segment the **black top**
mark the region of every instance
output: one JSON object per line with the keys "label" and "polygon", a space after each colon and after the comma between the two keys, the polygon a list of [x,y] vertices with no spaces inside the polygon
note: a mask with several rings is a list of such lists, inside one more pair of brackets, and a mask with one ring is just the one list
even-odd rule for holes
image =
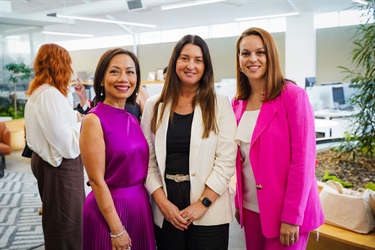
{"label": "black top", "polygon": [[193,117],[193,113],[185,115],[174,113],[173,121],[169,121],[167,136],[166,143],[167,141],[166,170],[166,174],[189,174],[189,159],[190,147],[191,129]]}
{"label": "black top", "polygon": [[126,104],[125,107],[127,111],[128,112],[135,116],[140,122],[141,116],[140,105],[136,103],[135,106],[130,104]]}

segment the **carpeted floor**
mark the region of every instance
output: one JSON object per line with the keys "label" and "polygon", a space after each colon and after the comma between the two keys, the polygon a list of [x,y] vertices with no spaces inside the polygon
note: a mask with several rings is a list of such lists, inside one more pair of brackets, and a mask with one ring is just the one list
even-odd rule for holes
{"label": "carpeted floor", "polygon": [[35,177],[29,173],[19,173],[10,171],[6,171],[4,177],[0,179],[0,249],[5,250],[23,250],[32,249],[43,244],[44,243],[41,222],[41,217],[38,213],[41,203],[36,183]]}

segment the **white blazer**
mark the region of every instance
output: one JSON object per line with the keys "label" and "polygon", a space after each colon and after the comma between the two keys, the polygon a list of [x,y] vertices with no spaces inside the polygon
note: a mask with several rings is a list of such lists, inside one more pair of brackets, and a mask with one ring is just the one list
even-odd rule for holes
{"label": "white blazer", "polygon": [[[203,126],[202,115],[202,111],[199,105],[195,107],[191,131],[190,153],[189,160],[189,170],[191,186],[190,197],[191,204],[197,202],[201,196],[204,190],[206,185],[221,196],[211,205],[206,213],[199,219],[192,223],[196,225],[217,225],[230,223],[233,219],[231,200],[228,185],[235,171],[235,163],[237,148],[234,140],[236,128],[236,120],[228,98],[222,95],[217,95],[217,111],[216,116],[219,133],[211,132],[208,138],[202,139]],[[152,111],[158,96],[153,96],[146,101],[145,107],[142,115],[141,126],[149,145],[150,156],[149,163],[148,174],[145,185],[150,195],[161,186],[168,197],[165,183],[166,141],[171,105],[167,104],[162,121],[155,134],[152,133],[150,124],[152,117]],[[154,221],[155,224],[162,227],[164,217],[153,199],[151,199]],[[160,117],[162,104],[160,104],[158,115]]]}

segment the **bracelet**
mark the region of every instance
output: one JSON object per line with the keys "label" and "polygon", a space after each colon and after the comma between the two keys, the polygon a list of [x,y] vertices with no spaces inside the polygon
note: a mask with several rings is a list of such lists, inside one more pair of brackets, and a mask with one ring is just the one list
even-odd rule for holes
{"label": "bracelet", "polygon": [[122,233],[123,235],[125,231],[125,227],[123,225],[123,232],[122,230],[119,234],[113,235],[110,231],[110,237],[112,238],[116,238],[122,235]]}

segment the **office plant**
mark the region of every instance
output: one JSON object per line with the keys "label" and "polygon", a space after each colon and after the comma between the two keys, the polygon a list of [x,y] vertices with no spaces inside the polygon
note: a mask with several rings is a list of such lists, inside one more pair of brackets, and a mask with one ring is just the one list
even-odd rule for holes
{"label": "office plant", "polygon": [[12,63],[6,64],[3,68],[8,71],[12,73],[11,74],[9,78],[9,82],[13,83],[14,90],[14,94],[10,94],[13,104],[13,108],[8,108],[8,113],[14,118],[19,118],[17,105],[17,83],[21,80],[26,80],[31,78],[32,76],[32,69],[22,62],[23,63]]}
{"label": "office plant", "polygon": [[375,159],[375,22],[375,13],[374,9],[375,5],[375,0],[364,0],[368,3],[363,5],[356,4],[355,8],[362,10],[362,18],[366,18],[366,23],[357,26],[355,36],[353,37],[354,43],[354,48],[352,52],[352,61],[354,65],[354,69],[350,69],[345,67],[340,67],[344,72],[348,74],[347,78],[351,79],[356,90],[354,95],[351,96],[349,100],[352,105],[359,107],[359,112],[353,118],[353,126],[351,132],[346,132],[345,139],[339,148],[341,153],[350,157],[351,156],[354,162],[359,153]]}

